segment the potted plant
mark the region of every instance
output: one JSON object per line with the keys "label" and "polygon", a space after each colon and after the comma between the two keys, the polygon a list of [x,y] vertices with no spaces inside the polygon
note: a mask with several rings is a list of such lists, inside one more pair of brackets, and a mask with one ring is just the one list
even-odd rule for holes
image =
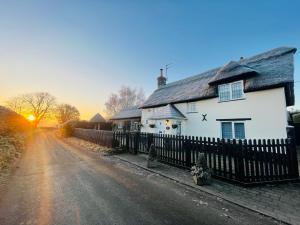
{"label": "potted plant", "polygon": [[168,126],[167,125],[166,130],[169,130],[171,128]]}
{"label": "potted plant", "polygon": [[172,128],[175,129],[179,126],[176,124],[172,124]]}
{"label": "potted plant", "polygon": [[149,124],[150,129],[151,128],[155,128],[155,124]]}
{"label": "potted plant", "polygon": [[205,155],[204,153],[200,153],[196,161],[196,165],[191,168],[191,174],[196,185],[202,185],[209,184],[211,180],[211,172],[210,168],[208,168]]}

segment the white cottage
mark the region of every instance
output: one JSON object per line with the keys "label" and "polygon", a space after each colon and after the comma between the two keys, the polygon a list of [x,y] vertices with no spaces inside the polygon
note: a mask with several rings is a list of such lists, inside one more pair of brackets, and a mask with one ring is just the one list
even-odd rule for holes
{"label": "white cottage", "polygon": [[232,61],[224,66],[207,71],[198,75],[174,82],[166,84],[166,80],[161,69],[161,74],[158,78],[158,87],[142,106],[142,132],[183,135],[244,139],[245,138],[287,138],[287,118],[286,107],[294,104],[294,67],[293,58],[296,48],[282,47],[248,58],[242,58],[238,61]]}
{"label": "white cottage", "polygon": [[129,107],[122,110],[114,115],[113,116],[110,120],[113,122],[114,126],[113,125],[113,130],[133,131],[138,131],[140,130],[141,122],[141,109],[138,108],[138,106],[132,106],[134,107]]}

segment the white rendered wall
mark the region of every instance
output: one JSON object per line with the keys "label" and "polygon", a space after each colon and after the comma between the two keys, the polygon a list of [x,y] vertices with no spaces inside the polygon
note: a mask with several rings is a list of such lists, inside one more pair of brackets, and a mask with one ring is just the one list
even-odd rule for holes
{"label": "white rendered wall", "polygon": [[[198,113],[187,113],[187,103],[183,103],[175,104],[176,107],[186,116],[187,120],[182,120],[182,135],[189,135],[207,137],[221,137],[221,122],[216,119],[228,119],[251,118],[251,120],[245,120],[245,134],[247,139],[254,138],[258,139],[275,138],[286,138],[287,136],[286,132],[287,120],[286,105],[284,88],[273,89],[253,92],[245,93],[245,99],[220,103],[218,98],[197,101],[196,106]],[[142,109],[142,132],[158,133],[158,129],[149,127],[149,123],[162,123],[165,127],[166,120],[157,121],[148,120],[152,116],[152,109]],[[171,128],[170,130],[164,130],[164,133],[171,134],[176,134],[176,130]],[[202,121],[202,114],[207,114],[206,117],[207,121]],[[169,120],[170,125],[176,121]],[[145,123],[147,119],[148,124]]]}

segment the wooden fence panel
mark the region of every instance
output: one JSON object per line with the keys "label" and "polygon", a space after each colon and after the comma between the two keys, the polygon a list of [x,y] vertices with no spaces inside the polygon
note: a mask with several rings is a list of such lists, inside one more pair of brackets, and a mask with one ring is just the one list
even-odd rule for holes
{"label": "wooden fence panel", "polygon": [[213,176],[245,184],[271,182],[298,179],[299,177],[297,154],[294,140],[289,139],[265,140],[230,140],[201,137],[155,134],[117,131],[116,132],[76,128],[74,132],[74,136],[98,144],[110,147],[121,148],[133,153],[148,153],[151,143],[156,147],[159,161],[180,167],[189,169],[195,164],[200,152],[205,154],[207,165],[212,169]]}

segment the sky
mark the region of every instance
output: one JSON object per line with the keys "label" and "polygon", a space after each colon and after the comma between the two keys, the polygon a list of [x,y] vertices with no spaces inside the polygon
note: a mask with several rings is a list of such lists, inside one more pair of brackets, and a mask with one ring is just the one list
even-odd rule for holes
{"label": "sky", "polygon": [[[257,0],[241,1],[222,0],[209,1],[147,0],[116,1],[112,0],[102,1],[85,0],[18,1],[10,0],[4,1],[0,0],[0,105],[9,98],[24,93],[47,91],[56,97],[58,102],[71,104],[77,107],[81,113],[82,119],[88,119],[98,112],[104,114],[104,104],[110,94],[117,91],[123,85],[144,89],[147,97],[156,89],[156,78],[164,65],[172,63],[168,71],[168,82],[179,80],[225,64],[231,60],[237,60],[241,57],[251,56],[279,46],[288,46],[300,48],[300,1],[284,0]],[[300,50],[295,54],[295,84],[296,108],[300,108]]]}

